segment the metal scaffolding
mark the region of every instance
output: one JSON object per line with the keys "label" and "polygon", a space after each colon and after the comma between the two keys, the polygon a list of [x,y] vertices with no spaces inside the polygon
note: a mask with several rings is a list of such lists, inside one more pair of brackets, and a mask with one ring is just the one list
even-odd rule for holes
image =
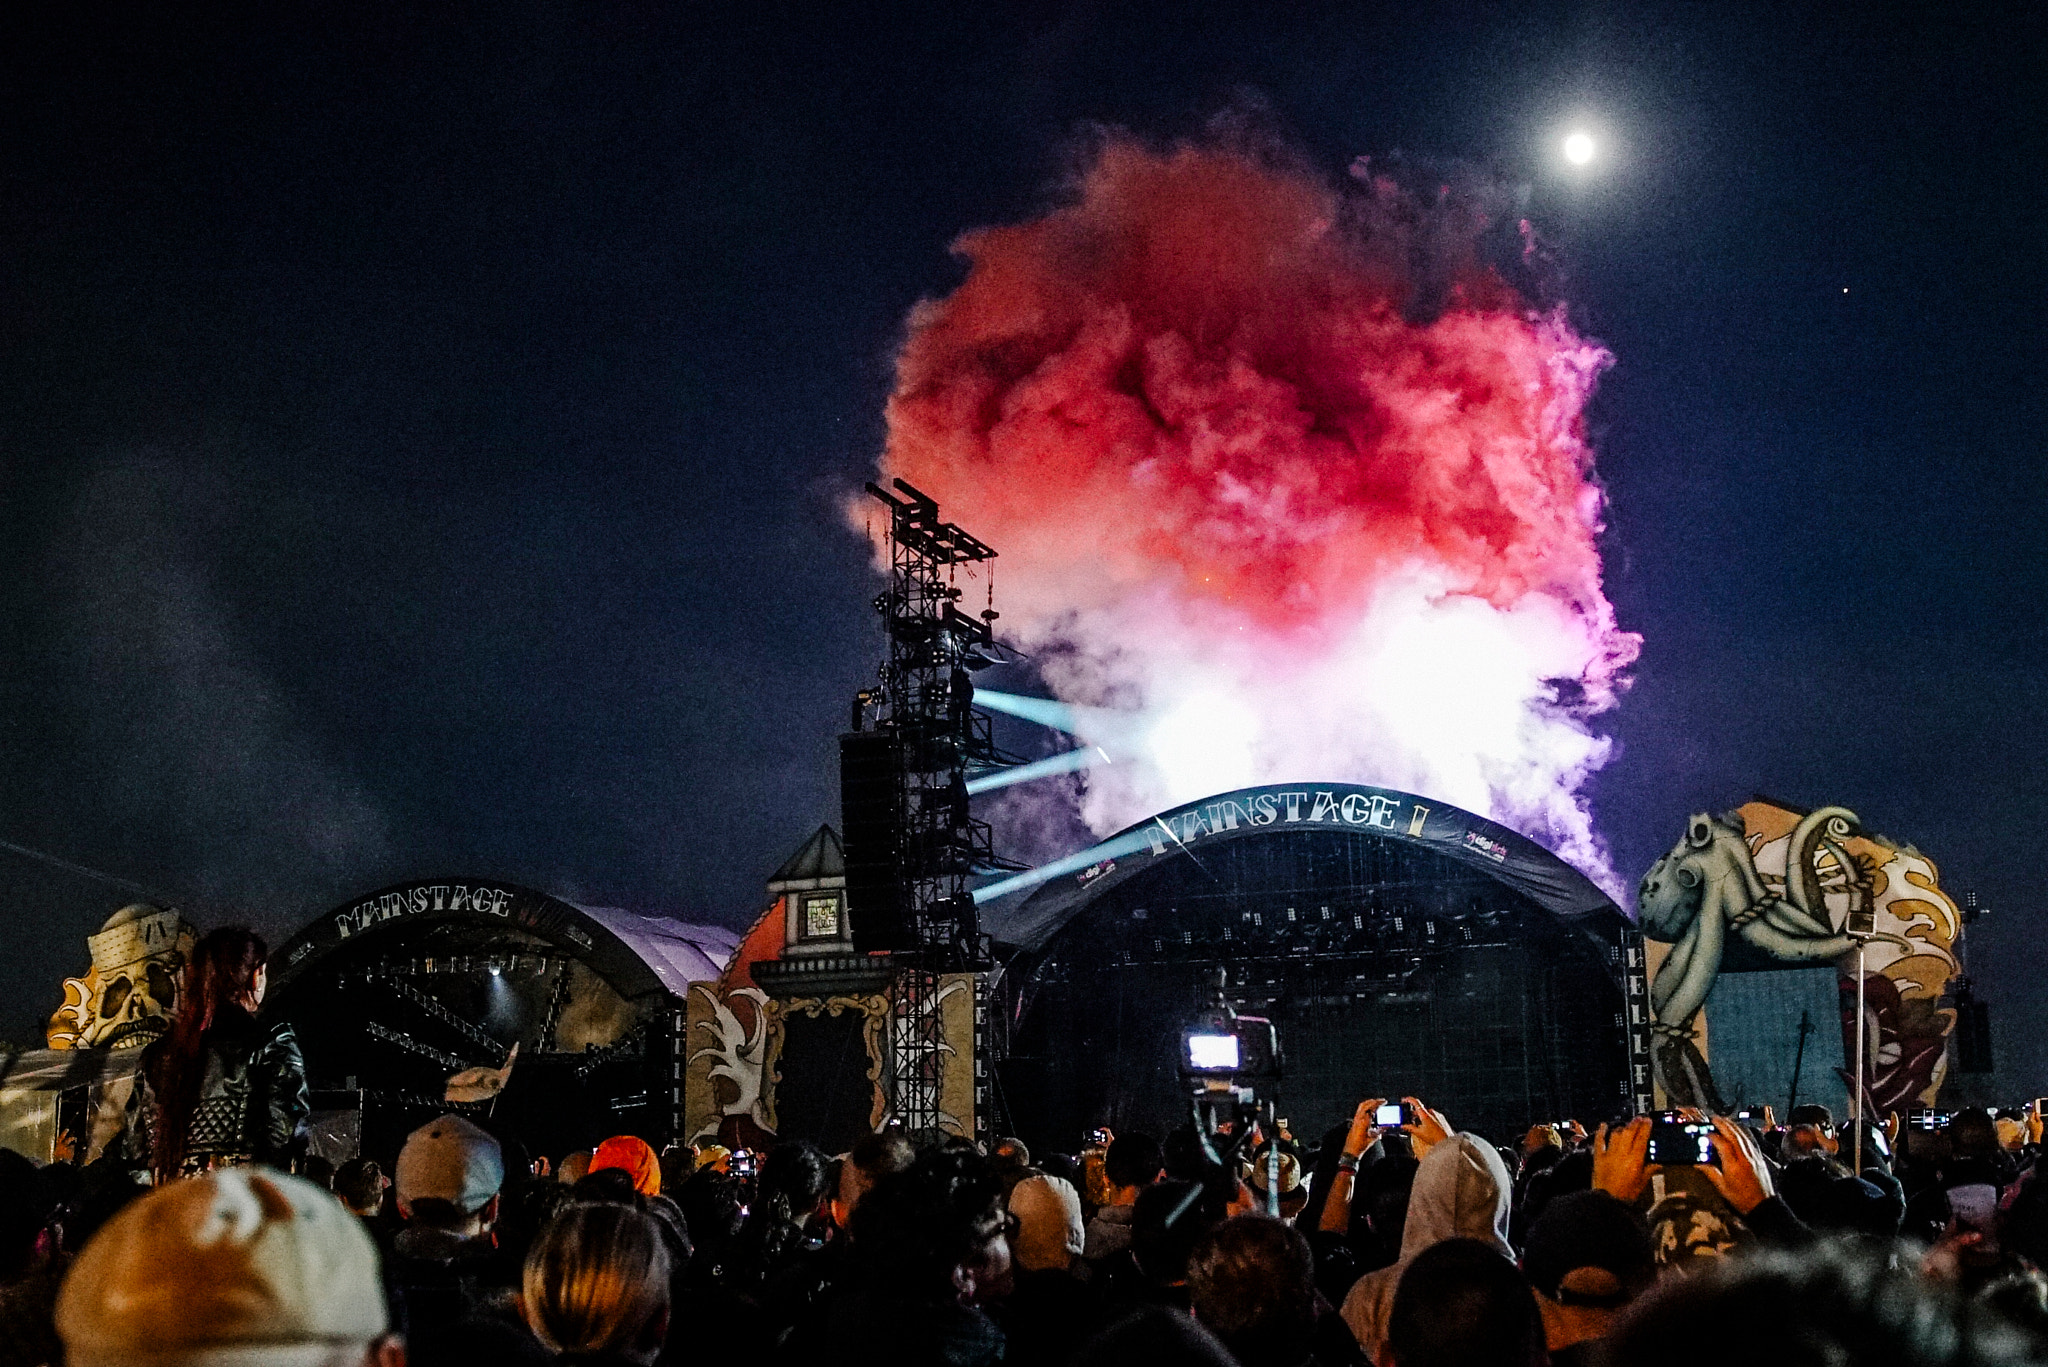
{"label": "metal scaffolding", "polygon": [[[890,951],[894,969],[889,1085],[892,1115],[909,1131],[964,1123],[939,1112],[939,1080],[951,1052],[938,1023],[941,1001],[963,983],[946,975],[982,972],[992,963],[971,895],[972,877],[1014,866],[994,857],[989,826],[972,816],[967,785],[968,774],[1016,762],[995,746],[989,715],[973,707],[972,673],[997,662],[1002,652],[993,639],[992,573],[982,572],[986,601],[979,612],[962,609],[969,582],[997,553],[956,525],[941,520],[936,501],[900,479],[891,493],[869,483],[866,491],[889,510],[889,586],[875,599],[889,647],[876,687],[860,694],[843,754],[864,767],[861,776],[846,791],[849,893],[857,941]],[[987,1122],[982,1032],[976,1031],[977,1125]]]}

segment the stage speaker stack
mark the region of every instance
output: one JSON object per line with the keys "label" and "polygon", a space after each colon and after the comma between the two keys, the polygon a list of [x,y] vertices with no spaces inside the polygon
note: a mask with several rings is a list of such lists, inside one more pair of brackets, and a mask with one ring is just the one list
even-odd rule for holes
{"label": "stage speaker stack", "polygon": [[851,732],[840,737],[842,827],[849,918],[857,952],[907,951],[917,947],[907,912],[902,881],[903,848],[904,768],[901,741],[893,731]]}

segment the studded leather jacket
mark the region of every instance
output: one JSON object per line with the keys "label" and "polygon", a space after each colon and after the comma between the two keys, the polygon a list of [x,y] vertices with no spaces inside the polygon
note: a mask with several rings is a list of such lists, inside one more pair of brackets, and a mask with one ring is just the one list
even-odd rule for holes
{"label": "studded leather jacket", "polygon": [[[303,1058],[290,1024],[281,1022],[265,1027],[241,1011],[231,1009],[224,1012],[204,1036],[205,1069],[198,1099],[186,1132],[187,1165],[205,1166],[240,1161],[256,1161],[281,1166],[290,1159],[300,1127],[310,1110]],[[131,1162],[147,1165],[151,1160],[153,1135],[161,1114],[157,1082],[161,1077],[167,1040],[160,1040],[146,1049],[128,1108],[128,1155]]]}

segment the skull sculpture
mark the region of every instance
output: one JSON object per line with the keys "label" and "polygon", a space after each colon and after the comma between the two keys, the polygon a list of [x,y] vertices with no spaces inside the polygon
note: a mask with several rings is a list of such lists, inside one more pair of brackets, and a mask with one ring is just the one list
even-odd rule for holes
{"label": "skull sculpture", "polygon": [[136,903],[114,913],[98,933],[87,938],[93,965],[84,978],[65,980],[65,1004],[53,1015],[46,1032],[48,1046],[54,1049],[95,1048],[126,1049],[143,1047],[165,1033],[179,1004],[179,982],[196,940],[195,931],[177,911]]}

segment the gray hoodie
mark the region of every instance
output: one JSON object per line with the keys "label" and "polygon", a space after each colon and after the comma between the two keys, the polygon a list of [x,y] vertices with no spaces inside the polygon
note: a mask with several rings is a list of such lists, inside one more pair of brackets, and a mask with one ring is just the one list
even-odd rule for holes
{"label": "gray hoodie", "polygon": [[1351,1287],[1340,1313],[1370,1360],[1379,1361],[1396,1287],[1408,1264],[1425,1249],[1448,1239],[1462,1237],[1489,1243],[1511,1260],[1515,1257],[1508,1240],[1511,1181],[1498,1151],[1486,1141],[1468,1133],[1460,1133],[1430,1149],[1418,1166],[1408,1205],[1400,1256],[1396,1264],[1365,1275]]}

